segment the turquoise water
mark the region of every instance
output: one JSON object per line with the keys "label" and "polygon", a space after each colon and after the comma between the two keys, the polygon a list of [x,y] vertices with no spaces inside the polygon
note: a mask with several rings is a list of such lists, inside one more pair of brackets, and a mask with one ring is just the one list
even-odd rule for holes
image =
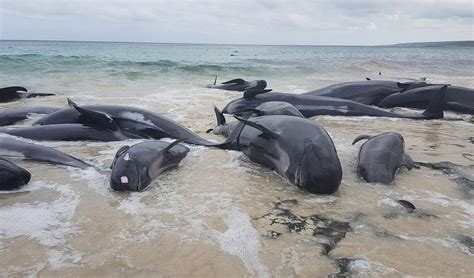
{"label": "turquoise water", "polygon": [[265,46],[243,45],[206,45],[184,44],[83,42],[15,41],[0,41],[0,84],[9,85],[18,82],[46,90],[48,81],[67,80],[67,86],[82,85],[82,81],[93,81],[102,85],[119,82],[123,86],[134,86],[138,83],[146,84],[150,83],[163,85],[167,87],[198,86],[212,81],[216,74],[221,81],[238,77],[253,79],[267,79],[270,85],[277,89],[288,90],[295,87],[303,90],[311,89],[341,81],[364,79],[367,75],[375,79],[382,72],[381,78],[416,78],[427,75],[431,80],[455,83],[461,85],[472,85],[472,72],[474,72],[474,50],[470,48],[416,48],[394,47],[352,47],[330,46]]}

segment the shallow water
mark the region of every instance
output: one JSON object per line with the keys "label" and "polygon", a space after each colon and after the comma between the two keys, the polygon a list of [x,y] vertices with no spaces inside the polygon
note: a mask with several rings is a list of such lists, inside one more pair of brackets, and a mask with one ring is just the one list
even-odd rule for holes
{"label": "shallow water", "polygon": [[[399,132],[405,137],[406,151],[415,161],[430,162],[448,161],[465,166],[474,164],[465,154],[474,155],[474,148],[468,137],[474,136],[474,125],[462,119],[468,117],[448,113],[449,120],[421,121],[363,117],[316,117],[311,119],[326,128],[334,140],[343,168],[343,181],[338,192],[329,196],[312,195],[293,186],[273,172],[251,162],[238,152],[191,146],[191,151],[178,168],[160,176],[142,193],[118,193],[109,189],[110,164],[117,148],[140,141],[102,143],[98,142],[42,142],[97,165],[99,169],[84,170],[22,161],[17,163],[32,172],[32,182],[18,191],[0,193],[0,270],[3,275],[81,276],[213,276],[288,276],[319,277],[345,270],[356,276],[471,276],[474,272],[472,243],[474,219],[473,189],[456,183],[456,175],[425,167],[397,172],[396,185],[386,186],[362,182],[355,172],[358,146],[350,144],[359,133],[374,134],[390,131]],[[218,141],[224,139],[203,133],[215,124],[211,105],[222,106],[242,94],[202,88],[217,74],[221,80],[239,77],[267,79],[270,87],[279,91],[302,92],[340,81],[359,80],[382,71],[385,78],[428,76],[431,82],[449,82],[456,85],[472,87],[473,52],[469,49],[403,49],[365,48],[214,46],[21,42],[0,42],[0,85],[24,85],[32,91],[56,92],[55,97],[33,99],[0,105],[1,108],[39,105],[66,106],[66,96],[81,104],[115,104],[141,107],[177,120],[204,137]],[[413,213],[396,203],[398,199],[410,200],[417,208]],[[472,180],[473,173],[468,169],[463,174]],[[31,125],[33,118],[18,125]]]}

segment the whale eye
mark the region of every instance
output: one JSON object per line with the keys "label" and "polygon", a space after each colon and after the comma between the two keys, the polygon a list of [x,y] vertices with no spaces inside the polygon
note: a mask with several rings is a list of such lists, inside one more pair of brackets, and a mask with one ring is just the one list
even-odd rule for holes
{"label": "whale eye", "polygon": [[126,176],[122,176],[121,179],[121,183],[123,183],[124,184],[129,182],[128,177]]}

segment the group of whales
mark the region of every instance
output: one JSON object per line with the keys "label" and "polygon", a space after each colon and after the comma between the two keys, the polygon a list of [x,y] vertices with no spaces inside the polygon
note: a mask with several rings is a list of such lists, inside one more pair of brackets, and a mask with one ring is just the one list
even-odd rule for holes
{"label": "group of whales", "polygon": [[[241,151],[252,161],[272,169],[292,183],[312,193],[321,194],[330,194],[337,191],[342,179],[342,168],[332,139],[322,126],[306,118],[319,115],[367,116],[418,119],[442,119],[444,109],[473,114],[474,108],[474,92],[470,89],[445,85],[434,85],[421,81],[400,82],[370,80],[337,84],[301,95],[269,92],[265,80],[246,81],[242,79],[233,79],[218,85],[207,85],[211,88],[244,91],[243,97],[232,101],[221,111],[215,107],[218,126],[212,132],[228,137],[224,142],[218,143],[204,139],[180,124],[163,116],[135,107],[108,105],[80,106],[70,100],[68,108],[35,107],[7,109],[0,111],[0,126],[10,125],[25,119],[31,114],[45,114],[32,127],[0,128],[0,132],[37,141],[47,140],[74,141],[80,140],[101,141],[114,141],[143,138],[152,139],[132,146],[124,146],[118,150],[113,161],[110,182],[111,187],[116,190],[141,191],[158,175],[177,166],[190,150],[183,143]],[[362,135],[356,138],[353,143],[363,139],[369,139],[361,146],[358,158],[358,174],[368,182],[391,183],[397,169],[403,166],[411,170],[414,161],[404,152],[404,139],[400,134],[388,132],[375,136]],[[29,182],[31,176],[28,171],[5,159],[16,157],[82,168],[93,167],[87,163],[51,148],[7,138],[0,140],[0,189],[14,189]],[[422,115],[408,115],[389,112],[372,106],[397,103],[397,97],[406,95],[414,101],[400,100],[408,107],[426,108]],[[0,88],[0,102],[6,102],[29,96],[23,87]],[[233,114],[237,120],[227,123],[223,113]],[[156,140],[162,138],[178,139],[172,143]],[[46,96],[52,94],[32,94],[31,96]],[[456,88],[451,96],[450,88]]]}

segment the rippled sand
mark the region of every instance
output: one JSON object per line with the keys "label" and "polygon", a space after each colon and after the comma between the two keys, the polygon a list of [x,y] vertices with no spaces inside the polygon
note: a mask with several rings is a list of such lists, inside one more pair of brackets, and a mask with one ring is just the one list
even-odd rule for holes
{"label": "rippled sand", "polygon": [[[360,145],[352,146],[351,142],[359,134],[375,134],[388,131],[400,132],[406,139],[406,151],[415,161],[430,162],[448,161],[465,166],[473,164],[474,146],[468,139],[474,135],[474,125],[455,115],[450,115],[451,120],[420,121],[362,117],[345,118],[321,116],[311,119],[326,128],[335,142],[343,168],[343,182],[338,192],[329,196],[312,195],[300,190],[269,170],[253,163],[240,153],[194,146],[178,168],[159,177],[143,193],[115,193],[108,186],[109,167],[116,150],[121,146],[139,141],[105,143],[87,142],[47,142],[43,143],[98,165],[99,170],[84,170],[20,161],[19,165],[32,172],[32,181],[19,192],[0,193],[0,272],[4,275],[79,276],[202,276],[209,277],[236,276],[319,277],[340,272],[362,276],[471,276],[474,272],[473,255],[474,217],[473,188],[457,184],[456,175],[425,167],[411,171],[401,170],[396,176],[396,185],[386,186],[362,182],[355,173],[357,152]],[[98,87],[93,91],[71,93],[75,101],[81,104],[124,104],[142,107],[177,120],[207,138],[219,141],[223,138],[203,133],[207,129],[214,126],[212,104],[222,105],[241,94],[198,88],[166,91],[154,94],[124,92],[100,94],[102,88]],[[7,107],[26,105],[65,105],[65,95],[46,99],[37,99],[1,105]],[[418,208],[410,213],[397,203],[397,199],[410,200]],[[474,180],[472,169],[465,168],[464,177]]]}

